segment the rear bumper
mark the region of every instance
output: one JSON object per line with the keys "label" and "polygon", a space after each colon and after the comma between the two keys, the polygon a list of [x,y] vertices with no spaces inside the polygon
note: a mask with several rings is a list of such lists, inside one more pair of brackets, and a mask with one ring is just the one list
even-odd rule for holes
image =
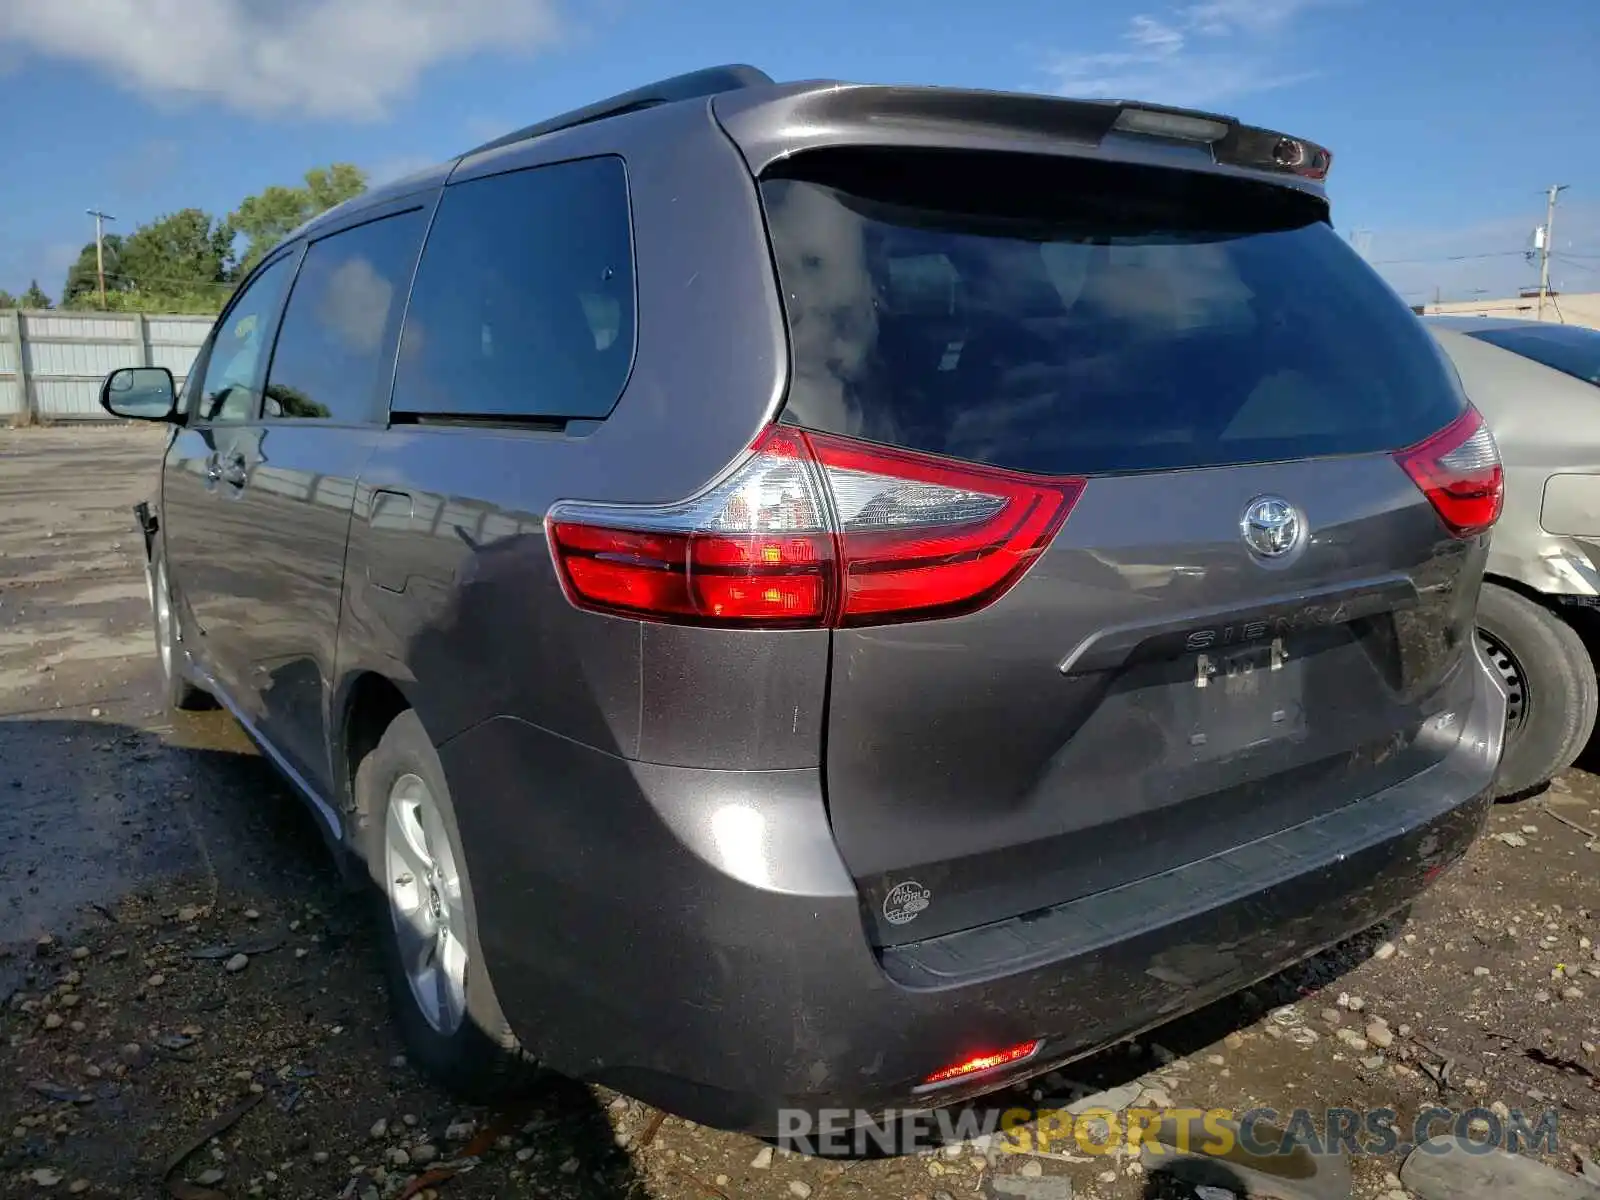
{"label": "rear bumper", "polygon": [[[719,772],[636,763],[588,749],[508,717],[489,721],[441,746],[472,878],[480,940],[498,1000],[524,1045],[561,1072],[604,1083],[707,1124],[771,1133],[784,1107],[882,1109],[952,1101],[984,1086],[917,1097],[912,1090],[927,1075],[969,1054],[1040,1038],[1046,1044],[1018,1073],[1032,1075],[1209,1003],[1361,930],[1408,903],[1469,847],[1485,819],[1504,723],[1505,694],[1476,660],[1474,702],[1453,727],[1435,731],[1454,745],[1440,764],[1387,791],[1223,855],[1035,915],[878,952],[868,944],[855,889],[833,845],[817,771]],[[980,1083],[993,1088],[1017,1078],[1002,1073]]]}

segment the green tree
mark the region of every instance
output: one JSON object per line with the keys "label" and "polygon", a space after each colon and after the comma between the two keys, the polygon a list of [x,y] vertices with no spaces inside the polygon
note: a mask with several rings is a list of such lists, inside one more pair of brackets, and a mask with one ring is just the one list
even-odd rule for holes
{"label": "green tree", "polygon": [[[69,267],[61,294],[61,308],[96,307],[98,302],[96,244],[91,240],[83,247],[77,260]],[[105,269],[107,274],[106,283],[108,291],[120,288],[120,254],[123,238],[118,234],[107,234],[103,240]],[[85,295],[95,300],[93,305],[84,303]]]}
{"label": "green tree", "polygon": [[[273,185],[246,199],[223,221],[195,208],[184,209],[139,226],[126,236],[111,234],[104,237],[105,307],[112,311],[207,313],[219,311],[234,285],[280,240],[310,218],[366,191],[366,174],[352,164],[338,163],[306,171],[302,184],[291,187]],[[94,242],[89,242],[67,273],[61,300],[62,308],[95,309],[102,307]],[[243,236],[244,256],[235,262],[235,243]]]}
{"label": "green tree", "polygon": [[30,281],[30,285],[20,298],[19,307],[27,309],[49,309],[53,307],[51,300],[48,296],[39,286],[38,281],[35,279]]}
{"label": "green tree", "polygon": [[[205,315],[218,313],[231,294],[231,284],[202,289],[150,292],[137,288],[109,289],[109,280],[105,310],[113,312],[171,313]],[[96,311],[100,309],[99,296],[93,292],[80,295],[71,303],[74,309]]]}
{"label": "green tree", "polygon": [[211,287],[227,282],[234,234],[225,221],[216,221],[201,209],[187,208],[137,227],[120,246],[117,276],[122,287],[155,293]]}
{"label": "green tree", "polygon": [[0,310],[8,309],[12,309],[20,307],[18,299],[5,290],[0,289]]}
{"label": "green tree", "polygon": [[228,219],[228,225],[246,238],[246,247],[237,269],[237,276],[242,276],[285,236],[312,217],[366,191],[366,174],[359,168],[349,163],[337,163],[325,168],[315,168],[305,173],[303,185],[290,187],[274,185],[244,199]]}
{"label": "green tree", "polygon": [[348,163],[336,163],[324,168],[314,168],[305,174],[305,187],[310,197],[312,210],[307,216],[315,215],[364,193],[367,187],[367,174],[360,168]]}
{"label": "green tree", "polygon": [[[192,208],[163,216],[139,226],[125,238],[114,235],[105,238],[106,310],[115,311],[206,313],[218,311],[231,290],[233,230],[225,223],[200,210]],[[93,242],[87,244],[70,270],[63,293],[63,307],[94,310],[101,307]]]}

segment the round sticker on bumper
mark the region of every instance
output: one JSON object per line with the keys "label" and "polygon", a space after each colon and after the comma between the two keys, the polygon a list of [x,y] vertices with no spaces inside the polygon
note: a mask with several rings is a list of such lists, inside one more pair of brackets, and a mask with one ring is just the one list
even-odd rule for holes
{"label": "round sticker on bumper", "polygon": [[884,901],[883,908],[884,917],[890,924],[899,925],[909,922],[930,905],[931,891],[922,887],[918,882],[911,880],[899,883],[890,889]]}

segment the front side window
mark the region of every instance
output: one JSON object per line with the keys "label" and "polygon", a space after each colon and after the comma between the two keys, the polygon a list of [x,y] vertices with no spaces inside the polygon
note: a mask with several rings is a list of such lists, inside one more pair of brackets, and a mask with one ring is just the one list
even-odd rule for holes
{"label": "front side window", "polygon": [[419,209],[360,225],[317,241],[308,248],[288,302],[266,382],[264,416],[270,419],[311,419],[358,423],[380,420],[392,375],[394,341],[401,311],[426,224],[426,213]]}
{"label": "front side window", "polygon": [[635,302],[630,220],[625,172],[620,158],[604,157],[526,169],[453,185],[445,190],[419,266],[402,339],[392,407],[395,412],[446,415],[600,418],[610,413],[626,381],[634,352]]}
{"label": "front side window", "polygon": [[[218,422],[252,420],[259,400],[259,381],[279,309],[292,272],[293,254],[278,259],[259,273],[225,315],[215,330],[198,395],[197,420]],[[185,393],[192,391],[186,382]]]}
{"label": "front side window", "polygon": [[[192,367],[184,379],[176,400],[175,411],[180,417],[186,417],[191,413],[195,395],[200,385],[200,376]],[[200,357],[197,353],[197,362]]]}

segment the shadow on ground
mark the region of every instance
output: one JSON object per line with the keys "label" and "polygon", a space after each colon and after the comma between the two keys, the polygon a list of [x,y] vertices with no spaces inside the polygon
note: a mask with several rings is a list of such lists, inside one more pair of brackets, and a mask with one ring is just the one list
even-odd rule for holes
{"label": "shadow on ground", "polygon": [[0,1061],[0,1128],[14,1133],[0,1144],[0,1174],[52,1168],[88,1181],[90,1196],[118,1187],[149,1195],[175,1151],[217,1115],[252,1105],[231,1129],[175,1167],[174,1179],[220,1169],[241,1195],[272,1172],[285,1195],[337,1195],[351,1181],[397,1195],[396,1181],[492,1148],[502,1152],[449,1183],[452,1198],[507,1194],[611,1197],[644,1195],[603,1102],[588,1087],[552,1077],[503,1112],[466,1107],[432,1086],[406,1064],[388,1018],[371,896],[347,891],[310,814],[222,713],[185,717],[160,733],[96,720],[0,720],[0,1037],[13,1048]]}
{"label": "shadow on ground", "polygon": [[37,937],[146,885],[179,876],[199,875],[211,886],[260,887],[287,896],[310,884],[327,864],[316,857],[319,841],[307,815],[230,719],[218,714],[180,717],[176,725],[152,731],[103,721],[59,719],[8,719],[0,722],[0,853],[7,869],[0,873],[0,945]]}

